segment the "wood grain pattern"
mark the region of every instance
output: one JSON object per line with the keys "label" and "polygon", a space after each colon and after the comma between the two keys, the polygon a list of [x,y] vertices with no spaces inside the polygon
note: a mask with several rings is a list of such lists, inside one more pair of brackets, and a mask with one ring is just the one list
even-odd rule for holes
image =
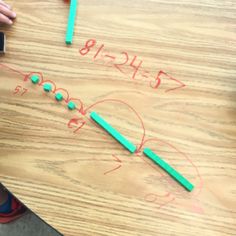
{"label": "wood grain pattern", "polygon": [[[52,80],[60,87],[66,88],[72,96],[83,100],[85,107],[104,99],[120,99],[130,104],[142,116],[146,130],[146,137],[159,139],[147,144],[197,186],[193,193],[188,193],[157,167],[143,156],[131,155],[96,125],[89,122],[75,135],[67,126],[68,121],[75,116],[76,112],[69,112],[63,104],[57,104],[51,95],[45,95],[41,88],[22,82],[20,76],[1,68],[0,77],[0,180],[29,207],[49,223],[67,236],[87,235],[142,236],[200,235],[215,236],[236,235],[236,85],[236,41],[236,1],[150,0],[110,1],[80,0],[74,42],[71,47],[66,47],[64,41],[69,6],[61,1],[53,0],[44,1],[22,0],[10,1],[18,15],[17,20],[12,28],[0,28],[7,36],[7,55],[0,57],[0,62],[14,67],[26,72],[38,71],[43,73],[46,79]],[[118,63],[122,62],[121,52],[127,51],[131,57],[136,55],[138,60],[143,60],[143,67],[151,73],[150,78],[131,80],[131,72],[123,74],[113,67],[104,66],[101,61],[94,63],[92,59],[95,49],[84,57],[80,55],[79,51],[88,39],[97,39],[97,46],[104,44],[106,49],[117,57]],[[95,109],[134,143],[139,145],[143,130],[134,114],[127,106],[117,103],[107,103],[99,104]],[[156,90],[151,88],[149,84],[161,69],[186,84],[185,88],[166,93],[165,90],[175,85],[173,81],[167,80]],[[12,95],[17,84],[29,90],[24,96]],[[121,166],[117,171],[103,174],[119,165]],[[200,178],[204,181],[202,188]]]}

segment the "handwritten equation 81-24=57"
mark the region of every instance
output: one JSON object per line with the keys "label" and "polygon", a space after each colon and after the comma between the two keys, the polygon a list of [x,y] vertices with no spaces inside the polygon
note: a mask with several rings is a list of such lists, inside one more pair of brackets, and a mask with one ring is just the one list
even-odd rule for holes
{"label": "handwritten equation 81-24=57", "polygon": [[[91,52],[91,50],[96,49],[92,59],[94,62],[99,61],[103,61],[104,65],[107,66],[112,67],[118,70],[123,74],[127,75],[128,73],[126,69],[129,68],[132,70],[132,75],[128,78],[135,80],[141,77],[143,79],[149,79],[150,77],[149,85],[151,88],[156,89],[160,88],[160,86],[169,80],[171,86],[164,92],[168,92],[183,88],[186,86],[183,82],[171,76],[167,73],[162,70],[159,70],[156,75],[151,78],[151,72],[143,68],[143,61],[139,60],[137,56],[131,56],[125,51],[121,52],[120,58],[118,58],[114,55],[110,54],[105,48],[105,44],[98,45],[96,48],[97,42],[95,39],[89,39],[85,44],[78,52],[83,56],[85,56]],[[122,60],[121,64],[116,62],[117,59]]]}

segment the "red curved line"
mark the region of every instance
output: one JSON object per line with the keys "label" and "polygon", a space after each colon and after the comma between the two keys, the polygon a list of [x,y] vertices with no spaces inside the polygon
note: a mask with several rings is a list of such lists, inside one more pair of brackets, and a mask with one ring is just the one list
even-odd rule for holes
{"label": "red curved line", "polygon": [[67,104],[69,100],[69,94],[67,90],[63,88],[58,88],[55,90],[55,94],[57,91],[63,91],[67,94],[67,98],[65,99],[64,99]]}
{"label": "red curved line", "polygon": [[71,101],[79,101],[80,103],[80,108],[75,109],[81,114],[84,115],[84,106],[82,101],[81,100],[81,99],[74,98],[70,98],[67,103],[69,103]]}
{"label": "red curved line", "polygon": [[150,81],[149,86],[150,84],[150,87],[154,89],[158,89],[158,87],[159,87],[161,83],[161,79],[159,78],[158,77],[158,82],[154,87],[152,84],[153,81]]}
{"label": "red curved line", "polygon": [[143,145],[144,139],[145,139],[146,131],[144,123],[140,115],[139,114],[132,106],[125,102],[121,100],[117,99],[106,99],[99,101],[91,105],[84,110],[84,114],[86,114],[88,111],[89,110],[93,107],[99,104],[106,102],[116,102],[121,103],[129,107],[135,114],[138,118],[138,119],[140,122],[143,130],[143,134],[142,137],[141,142],[136,152],[140,152],[139,151]]}
{"label": "red curved line", "polygon": [[[150,193],[145,195],[145,200],[149,202],[154,202],[159,198],[166,198],[170,196],[171,194],[172,193],[168,192],[167,193],[163,195],[159,195],[154,193]],[[151,201],[150,201],[146,198],[149,198],[147,197],[151,195],[155,197],[155,200]]]}
{"label": "red curved line", "polygon": [[0,66],[9,70],[16,73],[21,74],[24,78],[27,74],[20,70],[14,68],[10,66],[6,65],[2,63],[0,63]]}
{"label": "red curved line", "polygon": [[121,165],[120,165],[115,168],[104,173],[104,175],[105,175],[119,169],[120,167],[121,169]]}
{"label": "red curved line", "polygon": [[[146,201],[149,202],[153,203],[157,201],[158,198],[162,198],[165,197],[163,198],[170,197],[171,195],[171,194],[169,191],[168,193],[162,196],[161,195],[153,194],[151,193],[146,195],[145,198]],[[167,201],[164,203],[159,205],[158,209],[160,209],[165,206],[169,204],[174,201],[175,201],[176,198],[173,196],[172,195],[172,199]],[[152,195],[156,198],[153,200],[149,201],[147,198],[148,195]]]}
{"label": "red curved line", "polygon": [[[150,193],[148,194],[146,194],[144,198],[146,200],[144,201],[151,202],[153,202],[151,203],[156,202],[157,198],[158,198],[156,194]],[[148,197],[149,196],[151,195],[155,197],[153,200],[149,200],[147,199]]]}
{"label": "red curved line", "polygon": [[192,195],[196,196],[200,194],[203,186],[203,181],[201,176],[197,167],[189,157],[184,153],[178,149],[173,145],[167,142],[161,140],[157,138],[150,138],[152,139],[148,139],[144,141],[143,145],[144,145],[148,142],[153,141],[157,141],[167,145],[175,150],[184,156],[193,167],[195,170],[200,181],[198,186],[195,187],[200,189],[199,190],[199,191]]}

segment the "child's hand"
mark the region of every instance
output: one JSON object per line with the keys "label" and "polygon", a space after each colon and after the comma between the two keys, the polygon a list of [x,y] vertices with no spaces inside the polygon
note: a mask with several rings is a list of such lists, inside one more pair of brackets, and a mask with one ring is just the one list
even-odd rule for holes
{"label": "child's hand", "polygon": [[8,24],[9,25],[13,24],[13,23],[12,19],[16,18],[16,13],[12,11],[10,6],[4,2],[5,1],[0,0],[0,23]]}

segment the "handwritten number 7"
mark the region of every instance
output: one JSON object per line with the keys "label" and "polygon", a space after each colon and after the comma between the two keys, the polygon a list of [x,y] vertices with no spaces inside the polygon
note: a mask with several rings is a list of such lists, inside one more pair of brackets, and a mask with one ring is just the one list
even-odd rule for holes
{"label": "handwritten number 7", "polygon": [[21,96],[23,96],[28,90],[25,88],[23,88],[23,93],[22,91]]}

